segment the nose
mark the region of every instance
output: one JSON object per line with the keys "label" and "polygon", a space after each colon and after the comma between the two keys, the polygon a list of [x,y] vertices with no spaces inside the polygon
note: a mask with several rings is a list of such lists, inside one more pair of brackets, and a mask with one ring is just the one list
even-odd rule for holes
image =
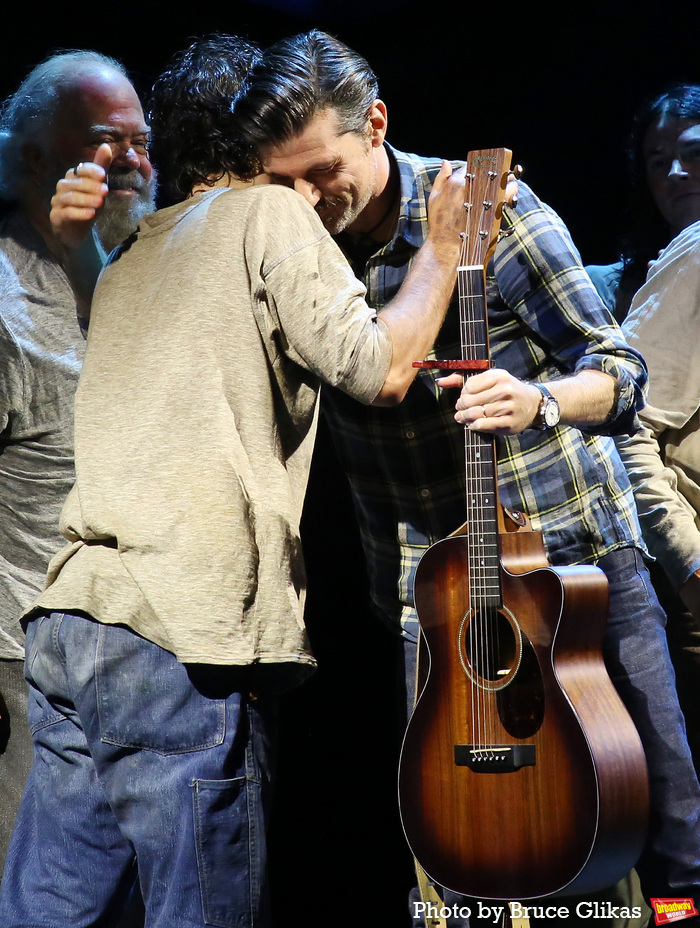
{"label": "nose", "polygon": [[687,176],[687,172],[683,165],[682,161],[678,158],[674,158],[669,169],[669,177],[678,177]]}
{"label": "nose", "polygon": [[297,192],[301,193],[310,205],[315,207],[321,198],[321,192],[312,182],[299,178],[294,181],[294,188]]}
{"label": "nose", "polygon": [[120,168],[126,171],[138,170],[141,164],[141,157],[130,144],[116,144],[112,143],[113,158],[112,167]]}

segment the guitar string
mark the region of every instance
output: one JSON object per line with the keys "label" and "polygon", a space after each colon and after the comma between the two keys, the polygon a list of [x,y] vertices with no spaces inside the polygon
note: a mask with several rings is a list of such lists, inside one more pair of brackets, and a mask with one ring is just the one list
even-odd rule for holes
{"label": "guitar string", "polygon": [[[492,748],[496,743],[498,717],[495,687],[498,681],[499,667],[496,662],[500,652],[498,637],[499,632],[498,611],[494,604],[494,570],[499,571],[499,563],[493,545],[497,534],[495,496],[495,438],[487,434],[482,437],[480,452],[487,459],[482,468],[482,475],[486,475],[482,490],[481,554],[483,561],[483,610],[485,633],[485,660],[488,680],[492,688],[488,689],[487,697],[488,719],[490,725],[489,742]],[[489,359],[485,269],[479,276],[481,298],[480,335],[483,357]],[[491,224],[486,221],[486,215],[497,199],[492,190],[497,174],[489,170],[482,208],[482,228],[488,229]],[[482,243],[482,250],[479,263],[483,266],[489,243],[490,236],[485,233]]]}
{"label": "guitar string", "polygon": [[[469,619],[464,635],[466,639],[459,642],[460,648],[465,645],[467,664],[471,671],[467,675],[470,692],[471,722],[471,736],[466,739],[476,748],[480,747],[481,733],[478,723],[481,715],[476,704],[479,697],[478,688],[475,683],[476,665],[474,622],[473,579],[471,575],[471,542],[470,533],[472,529],[471,512],[471,500],[473,491],[469,455],[470,447],[468,427],[464,425],[465,458],[465,476],[466,502],[465,515],[467,526],[467,556],[466,571],[469,595],[467,605]],[[470,340],[468,336],[468,290],[465,270],[458,273],[458,289],[461,357],[468,360]],[[463,236],[460,260],[461,266],[467,266],[471,253],[470,248],[471,214],[473,199],[473,176],[470,170],[467,176],[467,192],[465,205],[467,212],[466,230]],[[460,622],[460,636],[464,627]],[[465,372],[465,378],[469,375]]]}
{"label": "guitar string", "polygon": [[[467,679],[467,704],[471,709],[469,722],[470,730],[466,739],[466,743],[476,744],[477,738],[475,723],[477,717],[474,702],[473,670],[471,666],[472,653],[469,644],[471,640],[471,586],[469,574],[469,479],[467,429],[466,424],[463,428],[464,442],[465,492],[465,517],[467,529],[466,535],[467,553],[466,574],[468,582],[467,617],[469,624],[465,627],[465,617],[460,618],[457,644],[460,660],[463,646],[465,648],[465,667]],[[461,357],[466,358],[465,315],[464,271],[458,270],[457,279]],[[471,201],[471,175],[467,172],[466,181],[465,208],[467,212],[467,220],[461,243],[459,267],[466,266],[469,240]],[[467,371],[462,376],[466,383]]]}
{"label": "guitar string", "polygon": [[[479,677],[483,674],[484,634],[481,587],[476,546],[476,539],[480,531],[479,482],[475,458],[479,457],[479,436],[465,427],[465,457],[468,510],[467,515],[467,566],[470,596],[469,600],[470,618],[468,629],[472,673],[470,677],[472,714],[472,742],[479,751],[486,745],[486,693],[480,684]],[[474,321],[472,272],[464,271],[461,275],[462,291],[461,295],[462,355],[467,360],[476,360],[476,326]],[[473,214],[475,203],[474,174],[470,171],[469,175],[468,220],[465,247],[469,253],[463,264],[473,267],[476,263],[479,239],[477,234],[471,241],[475,226]]]}
{"label": "guitar string", "polygon": [[[493,611],[489,604],[492,598],[493,544],[491,533],[495,527],[495,487],[486,482],[485,475],[494,472],[493,439],[465,428],[465,458],[468,507],[467,514],[467,564],[470,583],[470,619],[468,631],[472,670],[470,681],[472,693],[472,742],[479,750],[495,743],[495,698],[491,698],[490,684],[498,682],[498,667],[492,663],[500,650],[492,636],[499,631],[491,629]],[[475,273],[466,271],[459,275],[460,322],[463,357],[468,360],[483,360],[488,358],[484,279],[483,271],[476,280]],[[488,249],[488,236],[476,235],[473,242],[469,242],[470,231],[483,228],[488,207],[485,201],[488,196],[488,190],[482,198],[478,227],[470,220],[462,249],[463,264],[474,267],[483,265],[482,244]],[[470,171],[469,180],[468,214],[472,210],[474,202],[474,176]],[[476,300],[484,310],[478,315],[473,311]],[[489,171],[488,182],[492,184],[497,174]],[[471,281],[478,283],[478,290]]]}
{"label": "guitar string", "polygon": [[[480,684],[479,677],[483,672],[484,630],[482,619],[481,582],[476,544],[476,539],[480,530],[479,479],[474,459],[479,447],[478,435],[467,429],[469,500],[468,529],[469,549],[468,553],[471,597],[470,603],[471,615],[471,650],[473,664],[472,693],[476,714],[477,747],[482,750],[486,742],[487,704],[485,691]],[[464,279],[466,294],[465,308],[466,328],[464,335],[463,356],[472,360],[476,359],[476,330],[473,308],[473,290],[472,271],[464,271]],[[477,261],[478,236],[474,236],[474,241],[468,241],[470,252],[467,264],[473,267]],[[470,182],[470,213],[476,210],[476,193],[472,175]],[[472,216],[469,234],[479,227]]]}

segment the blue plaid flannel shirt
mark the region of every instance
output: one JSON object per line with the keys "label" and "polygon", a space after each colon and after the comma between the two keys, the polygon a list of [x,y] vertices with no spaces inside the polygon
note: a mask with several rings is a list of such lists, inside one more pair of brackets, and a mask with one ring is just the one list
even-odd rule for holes
{"label": "blue plaid flannel shirt", "polygon": [[[534,529],[542,531],[548,555],[553,564],[591,563],[617,547],[633,545],[643,548],[632,492],[626,473],[609,435],[633,431],[637,424],[636,410],[643,405],[647,374],[642,358],[629,347],[589,281],[567,230],[559,217],[521,183],[516,209],[505,209],[503,227],[513,231],[500,241],[486,278],[492,362],[524,380],[548,380],[586,368],[607,371],[618,383],[616,406],[606,426],[585,430],[564,426],[545,432],[530,429],[515,437],[497,438],[500,503],[528,514]],[[350,482],[368,566],[372,600],[379,613],[408,637],[416,638],[417,622],[413,601],[413,575],[427,546],[451,533],[465,521],[465,474],[463,429],[453,420],[456,390],[440,391],[434,383],[440,372],[421,370],[403,402],[394,408],[363,406],[333,388],[322,388],[322,406],[342,465]],[[386,146],[400,173],[401,203],[397,234],[355,271],[366,285],[368,303],[379,310],[395,295],[427,233],[427,200],[441,161],[398,152]],[[452,304],[431,356],[442,358],[460,357],[457,306]]]}

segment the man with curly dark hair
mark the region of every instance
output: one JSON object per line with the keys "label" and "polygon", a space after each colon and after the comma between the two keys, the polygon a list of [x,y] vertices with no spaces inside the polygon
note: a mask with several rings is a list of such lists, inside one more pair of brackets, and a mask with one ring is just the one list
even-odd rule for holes
{"label": "man with curly dark hair", "polygon": [[[369,308],[352,271],[314,212],[292,189],[245,181],[254,168],[231,115],[231,95],[255,49],[237,39],[195,42],[156,85],[153,102],[154,151],[163,151],[162,175],[185,199],[146,218],[103,271],[95,291],[86,356],[75,404],[76,485],[62,512],[62,529],[70,544],[53,559],[44,593],[25,617],[35,757],[9,853],[0,902],[2,928],[39,925],[61,928],[106,924],[137,869],[149,925],[201,928],[205,925],[267,925],[264,901],[266,815],[271,776],[275,693],[302,681],[315,667],[303,623],[305,581],[298,529],[315,433],[320,381],[330,382],[362,403],[391,404],[400,401],[414,377],[412,360],[424,354],[439,328],[455,282],[464,216],[464,175],[446,164],[436,181],[426,242],[401,290],[379,315]],[[102,180],[112,153],[101,147],[94,162],[77,165],[59,185],[52,216],[68,251],[80,244],[106,193]]]}
{"label": "man with curly dark hair", "polygon": [[149,109],[149,119],[152,131],[151,157],[158,166],[160,179],[175,200],[186,199],[196,184],[205,183],[209,185],[225,180],[250,179],[260,173],[257,155],[254,148],[240,138],[233,111],[243,76],[260,57],[260,48],[252,42],[217,34],[199,40],[175,56],[153,85]]}

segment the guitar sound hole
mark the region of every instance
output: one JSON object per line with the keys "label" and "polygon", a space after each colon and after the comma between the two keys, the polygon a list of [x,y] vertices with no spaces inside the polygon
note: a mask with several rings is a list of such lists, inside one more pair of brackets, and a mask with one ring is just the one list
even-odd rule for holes
{"label": "guitar sound hole", "polygon": [[462,632],[465,667],[470,676],[490,689],[497,689],[506,685],[516,671],[520,658],[520,635],[515,626],[503,611],[488,608],[473,613],[463,624]]}
{"label": "guitar sound hole", "polygon": [[542,725],[545,708],[544,683],[537,656],[531,643],[518,626],[510,610],[487,608],[465,616],[461,629],[462,663],[470,679],[483,688],[495,693],[499,717],[504,728],[513,737],[521,739],[533,736]]}

